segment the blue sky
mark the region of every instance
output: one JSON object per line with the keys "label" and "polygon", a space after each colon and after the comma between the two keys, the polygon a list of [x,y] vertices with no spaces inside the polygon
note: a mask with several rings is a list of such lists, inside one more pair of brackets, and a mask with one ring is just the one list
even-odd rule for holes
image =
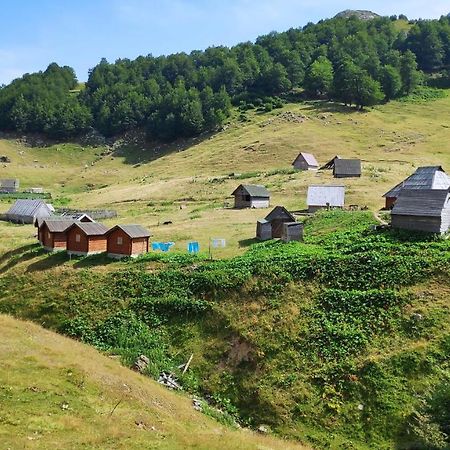
{"label": "blue sky", "polygon": [[139,55],[157,55],[203,48],[215,45],[232,45],[243,41],[254,40],[257,36],[274,30],[281,31],[332,16],[344,9],[368,9],[384,15],[404,13],[412,18],[435,18],[450,12],[449,0],[435,0],[427,2],[420,0],[374,1],[347,0],[117,0],[3,0],[1,6],[2,26],[0,30],[0,83],[7,83],[24,73],[42,70],[51,62],[74,67],[80,80],[86,80],[89,69],[96,65],[103,56],[111,61],[121,57],[135,58]]}

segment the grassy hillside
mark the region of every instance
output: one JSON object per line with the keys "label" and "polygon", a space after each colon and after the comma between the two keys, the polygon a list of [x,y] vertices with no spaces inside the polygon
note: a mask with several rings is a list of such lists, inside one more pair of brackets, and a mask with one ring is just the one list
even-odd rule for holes
{"label": "grassy hillside", "polygon": [[[370,231],[373,218],[370,212],[348,213],[321,213],[306,224],[307,240],[302,244],[267,243],[255,246],[242,256],[227,260],[210,262],[198,257],[152,254],[134,261],[107,263],[103,257],[91,257],[63,264],[64,255],[45,255],[34,245],[19,255],[8,255],[2,259],[0,286],[0,311],[36,321],[119,356],[129,366],[139,354],[147,354],[152,362],[146,374],[155,378],[163,370],[174,370],[187,390],[206,397],[243,423],[252,427],[267,425],[279,434],[305,441],[318,448],[345,449],[429,448],[446,449],[446,405],[450,398],[448,357],[449,347],[450,242],[399,233]],[[184,377],[177,368],[192,352],[195,356],[190,372]]]}
{"label": "grassy hillside", "polygon": [[[167,146],[124,146],[111,150],[66,144],[45,148],[26,148],[12,141],[0,141],[0,153],[9,156],[13,162],[0,167],[1,176],[20,176],[23,187],[39,185],[52,191],[55,203],[80,208],[117,208],[120,223],[135,222],[151,228],[155,240],[175,240],[178,253],[167,255],[150,254],[135,261],[110,261],[101,256],[70,260],[63,254],[46,256],[36,243],[33,227],[0,223],[0,311],[36,322],[79,339],[120,357],[129,366],[138,354],[145,353],[153,360],[147,375],[154,377],[162,370],[174,370],[194,352],[192,368],[187,376],[177,373],[186,390],[211,398],[212,402],[249,427],[268,426],[278,434],[310,443],[316,448],[343,449],[448,449],[449,356],[449,242],[420,235],[372,231],[373,212],[383,206],[382,194],[421,165],[450,165],[449,96],[432,102],[394,102],[362,113],[322,103],[288,104],[283,109],[264,114],[248,113],[247,123],[235,118],[227,129],[215,135]],[[299,151],[310,151],[324,164],[336,154],[363,159],[363,178],[344,180],[347,187],[346,203],[369,207],[369,212],[320,214],[306,222],[304,244],[268,243],[252,247],[256,220],[269,212],[253,210],[237,211],[225,206],[233,189],[241,182],[265,184],[273,194],[272,205],[282,204],[291,209],[304,209],[307,186],[312,183],[335,183],[330,172],[292,173],[289,166]],[[214,262],[206,259],[208,237],[226,237],[228,248],[214,251]],[[197,258],[182,254],[188,240],[199,239],[203,252]],[[167,220],[174,222],[169,226],[158,225]]]}
{"label": "grassy hillside", "polygon": [[30,323],[21,322],[6,316],[0,316],[2,335],[0,346],[0,356],[2,363],[0,370],[0,443],[2,448],[50,449],[54,448],[127,449],[153,448],[164,449],[222,449],[224,441],[233,449],[269,449],[306,448],[296,444],[279,441],[246,431],[232,431],[193,409],[191,400],[181,395],[174,394],[146,378],[120,366],[118,362],[101,354],[89,347],[52,333]]}
{"label": "grassy hillside", "polygon": [[[209,237],[223,237],[228,239],[228,248],[217,256],[231,256],[244,251],[246,242],[254,236],[256,220],[265,215],[266,211],[234,211],[223,207],[232,203],[231,193],[239,183],[264,183],[272,193],[272,205],[282,204],[296,210],[305,207],[307,185],[314,183],[335,183],[329,171],[314,173],[289,173],[290,165],[299,151],[313,152],[320,163],[325,163],[337,154],[347,157],[357,157],[363,159],[363,178],[345,180],[347,191],[346,203],[378,209],[383,206],[382,194],[421,165],[441,164],[450,168],[450,153],[445,145],[450,139],[450,129],[445,119],[450,113],[450,97],[431,102],[425,103],[392,102],[363,113],[322,103],[288,104],[283,109],[264,114],[247,113],[249,122],[242,123],[234,119],[228,129],[215,135],[165,146],[157,145],[119,147],[107,155],[104,148],[84,148],[76,145],[62,144],[47,148],[26,148],[11,141],[0,141],[0,153],[11,157],[12,163],[0,167],[0,176],[20,177],[23,187],[42,186],[51,191],[57,204],[67,204],[72,207],[111,208],[119,210],[121,222],[137,222],[150,228],[156,240],[175,240],[179,249],[184,249],[187,241],[197,239],[205,250]],[[31,228],[10,229],[0,222],[0,231],[15,238],[9,249],[15,248],[19,236],[23,244],[30,243]],[[168,219],[174,223],[169,226],[157,226]],[[8,203],[0,203],[0,212],[8,208]],[[236,179],[226,177],[231,173],[242,174]],[[9,242],[1,242],[0,246],[9,246]]]}

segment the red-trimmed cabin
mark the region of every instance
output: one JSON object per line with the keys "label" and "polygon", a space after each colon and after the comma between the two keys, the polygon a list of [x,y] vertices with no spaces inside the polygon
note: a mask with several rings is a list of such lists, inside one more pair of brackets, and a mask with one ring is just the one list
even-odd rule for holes
{"label": "red-trimmed cabin", "polygon": [[107,248],[107,241],[106,232],[108,231],[107,227],[100,223],[76,222],[67,229],[67,253],[70,255],[82,255],[84,256],[106,252]]}
{"label": "red-trimmed cabin", "polygon": [[107,232],[107,250],[108,256],[112,258],[133,257],[149,252],[149,240],[151,235],[149,231],[139,225],[116,225]]}

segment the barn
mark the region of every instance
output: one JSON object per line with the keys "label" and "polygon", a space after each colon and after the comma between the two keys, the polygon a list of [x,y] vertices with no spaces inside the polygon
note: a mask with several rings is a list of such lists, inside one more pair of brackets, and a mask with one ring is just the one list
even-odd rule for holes
{"label": "barn", "polygon": [[109,229],[101,223],[81,222],[74,222],[67,230],[67,252],[71,255],[88,255],[100,253],[107,251],[107,240],[106,233]]}
{"label": "barn", "polygon": [[0,179],[0,192],[5,193],[14,193],[18,191],[20,183],[18,179]]}
{"label": "barn", "polygon": [[308,187],[307,198],[308,212],[313,213],[320,209],[343,208],[345,203],[345,185],[312,185]]}
{"label": "barn", "polygon": [[296,222],[295,217],[282,206],[276,206],[265,218],[266,221],[271,224],[272,232],[272,238],[281,238],[283,231],[283,223],[289,223]]}
{"label": "barn", "polygon": [[426,166],[417,168],[415,172],[383,195],[385,199],[385,208],[390,209],[393,207],[400,193],[404,189],[414,189],[418,190],[420,189],[424,190],[433,189],[446,189],[450,187],[450,178],[441,166]]}
{"label": "barn", "polygon": [[362,172],[361,165],[361,160],[357,159],[341,159],[339,158],[335,160],[334,165],[333,174],[335,178],[340,178],[361,177]]}
{"label": "barn", "polygon": [[235,198],[234,207],[238,209],[249,208],[265,208],[269,207],[270,203],[270,194],[266,187],[261,185],[239,185],[232,194]]}
{"label": "barn", "polygon": [[45,250],[50,252],[57,251],[62,251],[67,249],[67,231],[70,226],[74,224],[74,220],[61,220],[45,219],[41,225],[38,230],[38,237]]}
{"label": "barn", "polygon": [[107,252],[109,257],[114,258],[120,258],[128,256],[134,257],[149,252],[149,239],[151,235],[149,231],[139,225],[116,225],[106,233],[107,239]]}
{"label": "barn", "polygon": [[449,231],[450,223],[450,194],[449,189],[404,189],[400,193],[391,213],[391,224],[393,228],[443,234]]}
{"label": "barn", "polygon": [[46,218],[52,215],[54,210],[52,206],[46,203],[42,200],[36,200],[18,199],[6,213],[5,216],[6,220],[16,223],[27,224],[33,224],[37,218]]}
{"label": "barn", "polygon": [[292,164],[295,170],[317,170],[319,169],[319,165],[316,159],[313,155],[309,153],[301,152],[293,162]]}

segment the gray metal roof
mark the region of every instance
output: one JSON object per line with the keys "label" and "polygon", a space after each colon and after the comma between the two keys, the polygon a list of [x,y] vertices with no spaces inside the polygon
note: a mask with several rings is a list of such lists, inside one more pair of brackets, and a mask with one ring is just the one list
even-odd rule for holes
{"label": "gray metal roof", "polygon": [[301,152],[294,161],[293,163],[294,165],[299,158],[303,158],[308,165],[311,166],[315,167],[319,167],[319,165],[316,159],[313,155],[309,153]]}
{"label": "gray metal roof", "polygon": [[72,228],[76,227],[82,231],[88,236],[95,236],[104,235],[108,230],[108,228],[104,225],[100,223],[92,222],[81,222],[75,221],[70,228]]}
{"label": "gray metal roof", "polygon": [[42,200],[18,199],[5,214],[9,215],[24,216],[31,217],[35,215],[42,206],[48,211],[48,215],[51,215],[51,210],[47,204]]}
{"label": "gray metal roof", "polygon": [[54,233],[67,231],[66,230],[76,221],[72,220],[57,220],[47,219],[43,221],[47,227],[49,232]]}
{"label": "gray metal roof", "polygon": [[345,185],[312,185],[308,187],[307,200],[307,206],[320,206],[343,207],[345,202]]}
{"label": "gray metal roof", "polygon": [[384,197],[397,198],[402,190],[403,189],[445,189],[450,187],[450,177],[445,172],[441,166],[426,166],[424,167],[420,167],[410,176],[382,196]]}
{"label": "gray metal roof", "polygon": [[395,204],[392,210],[391,215],[441,217],[444,208],[450,208],[449,199],[449,190],[425,189],[406,189],[401,191]]}
{"label": "gray metal roof", "polygon": [[270,194],[266,187],[262,185],[239,185],[237,189],[231,194],[234,195],[241,189],[243,189],[246,193],[252,197],[258,197],[269,198]]}
{"label": "gray metal roof", "polygon": [[361,175],[361,161],[358,159],[335,159],[334,164],[334,174],[339,175]]}
{"label": "gray metal roof", "polygon": [[131,239],[136,238],[143,238],[150,237],[151,233],[143,227],[141,225],[137,225],[133,224],[134,225],[117,225],[112,228],[107,232],[108,234],[117,229],[120,229],[130,237]]}
{"label": "gray metal roof", "polygon": [[276,206],[265,218],[265,220],[270,222],[271,221],[277,219],[287,219],[293,222],[295,222],[295,217],[288,211],[282,206]]}

